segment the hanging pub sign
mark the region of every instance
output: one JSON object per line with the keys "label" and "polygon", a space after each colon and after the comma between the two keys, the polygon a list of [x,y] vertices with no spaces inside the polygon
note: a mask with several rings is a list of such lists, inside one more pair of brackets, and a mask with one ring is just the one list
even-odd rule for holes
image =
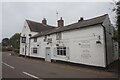
{"label": "hanging pub sign", "polygon": [[20,42],[25,43],[26,43],[26,37],[22,37],[22,41]]}

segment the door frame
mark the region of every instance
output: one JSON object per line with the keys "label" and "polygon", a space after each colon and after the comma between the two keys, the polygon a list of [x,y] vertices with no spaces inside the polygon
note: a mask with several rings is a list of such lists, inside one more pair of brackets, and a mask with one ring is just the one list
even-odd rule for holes
{"label": "door frame", "polygon": [[[45,47],[45,61],[51,62],[51,47]],[[48,52],[49,50],[49,54]],[[47,52],[47,50],[48,50],[48,51]]]}

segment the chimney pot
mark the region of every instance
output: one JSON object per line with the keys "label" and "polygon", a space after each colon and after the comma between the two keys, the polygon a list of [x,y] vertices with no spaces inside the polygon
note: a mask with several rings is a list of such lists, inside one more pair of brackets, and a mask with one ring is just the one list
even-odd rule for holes
{"label": "chimney pot", "polygon": [[43,17],[42,24],[46,25],[47,24],[47,20],[44,18]]}

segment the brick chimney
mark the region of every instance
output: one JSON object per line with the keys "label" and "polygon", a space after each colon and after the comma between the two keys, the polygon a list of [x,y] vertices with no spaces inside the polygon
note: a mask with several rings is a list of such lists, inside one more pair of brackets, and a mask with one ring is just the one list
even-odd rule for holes
{"label": "brick chimney", "polygon": [[47,20],[44,18],[43,17],[42,24],[47,25]]}
{"label": "brick chimney", "polygon": [[64,20],[62,20],[62,16],[59,21],[58,19],[58,27],[63,27],[64,25]]}

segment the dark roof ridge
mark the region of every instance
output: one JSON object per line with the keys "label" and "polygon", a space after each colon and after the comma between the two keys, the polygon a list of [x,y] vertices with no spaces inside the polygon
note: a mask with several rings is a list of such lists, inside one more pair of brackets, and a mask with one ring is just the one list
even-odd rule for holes
{"label": "dark roof ridge", "polygon": [[25,20],[27,21],[31,21],[36,23],[40,23],[39,22],[28,19]]}
{"label": "dark roof ridge", "polygon": [[89,19],[78,22],[67,25],[63,27],[58,28],[58,27],[55,28],[51,30],[46,30],[48,31],[41,33],[43,34],[39,34],[32,37],[38,37],[43,35],[52,34],[57,32],[61,32],[75,29],[87,27],[93,25],[102,24],[106,18],[106,16],[109,14],[105,14],[103,15]]}
{"label": "dark roof ridge", "polygon": [[48,26],[55,27],[57,26],[47,25],[49,24],[46,25],[36,21],[26,19],[27,22],[30,22],[28,21],[36,23],[41,24],[44,26]]}
{"label": "dark roof ridge", "polygon": [[[103,15],[91,18],[84,20],[83,21],[87,21],[95,19],[106,16],[109,14],[105,14]],[[75,22],[71,24],[69,24],[63,27],[67,27],[73,24],[76,24],[82,22],[82,21],[79,22]]]}
{"label": "dark roof ridge", "polygon": [[103,15],[94,17],[84,20],[85,21],[95,19],[101,17],[107,16],[109,14],[105,14]]}
{"label": "dark roof ridge", "polygon": [[32,32],[38,32],[39,33],[44,31],[47,30],[55,28],[55,26],[47,25],[45,25],[41,23],[30,20],[26,20],[27,23],[29,27]]}

